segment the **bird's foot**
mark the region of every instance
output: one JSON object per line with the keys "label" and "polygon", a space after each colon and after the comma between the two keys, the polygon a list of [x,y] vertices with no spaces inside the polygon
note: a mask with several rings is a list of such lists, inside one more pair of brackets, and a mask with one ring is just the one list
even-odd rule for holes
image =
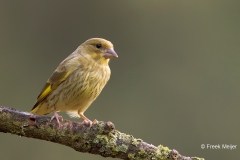
{"label": "bird's foot", "polygon": [[92,123],[92,124],[96,124],[98,121],[95,119]]}
{"label": "bird's foot", "polygon": [[95,118],[95,120],[93,122],[86,117],[81,113],[80,114],[79,113],[80,117],[84,119],[83,124],[86,124],[90,126],[91,128],[92,124],[94,124],[98,122]]}
{"label": "bird's foot", "polygon": [[60,121],[64,121],[63,120],[62,116],[59,116],[55,110],[54,113],[54,114],[51,118],[50,122],[54,119],[56,119],[59,127],[61,126]]}
{"label": "bird's foot", "polygon": [[82,123],[82,124],[86,124],[87,126],[92,127],[92,125],[97,123],[98,121],[95,119],[94,121],[88,120],[90,119],[85,119]]}
{"label": "bird's foot", "polygon": [[84,125],[86,125],[90,127],[92,126],[93,122],[90,120],[85,119],[82,123]]}

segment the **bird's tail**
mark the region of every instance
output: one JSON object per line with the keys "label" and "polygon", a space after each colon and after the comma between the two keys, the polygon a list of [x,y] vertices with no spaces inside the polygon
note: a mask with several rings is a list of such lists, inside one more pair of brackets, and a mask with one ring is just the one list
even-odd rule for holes
{"label": "bird's tail", "polygon": [[51,107],[47,107],[47,105],[45,104],[41,104],[37,106],[34,106],[30,113],[40,115],[44,115],[54,112],[54,109]]}

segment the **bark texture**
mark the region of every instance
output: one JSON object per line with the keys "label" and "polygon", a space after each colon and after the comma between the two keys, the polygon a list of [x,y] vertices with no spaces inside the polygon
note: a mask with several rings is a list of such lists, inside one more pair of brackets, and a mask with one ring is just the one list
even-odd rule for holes
{"label": "bark texture", "polygon": [[126,160],[170,160],[204,160],[203,158],[193,157],[186,157],[179,154],[177,150],[171,150],[167,147],[161,146],[163,145],[155,146],[147,143],[140,139],[137,139],[130,135],[115,130],[115,125],[111,122],[98,122],[90,127],[90,125],[85,123],[78,123],[65,120],[61,122],[60,128],[55,120],[50,123],[50,117],[44,116],[39,116],[31,114],[27,112],[18,111],[18,110],[1,106],[0,107],[0,132],[15,134],[21,136],[34,138],[53,142],[68,146],[72,148],[77,151],[86,153],[96,154],[100,155],[104,157],[109,157],[118,158]]}

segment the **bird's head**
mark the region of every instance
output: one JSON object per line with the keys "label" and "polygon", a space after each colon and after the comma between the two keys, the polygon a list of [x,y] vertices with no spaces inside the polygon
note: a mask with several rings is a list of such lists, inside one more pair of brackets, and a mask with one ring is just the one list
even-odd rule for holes
{"label": "bird's head", "polygon": [[80,47],[81,49],[81,53],[85,56],[96,61],[97,62],[101,64],[108,64],[109,60],[109,59],[113,58],[117,58],[118,56],[116,52],[114,50],[113,45],[110,41],[100,38],[91,38],[83,43]]}

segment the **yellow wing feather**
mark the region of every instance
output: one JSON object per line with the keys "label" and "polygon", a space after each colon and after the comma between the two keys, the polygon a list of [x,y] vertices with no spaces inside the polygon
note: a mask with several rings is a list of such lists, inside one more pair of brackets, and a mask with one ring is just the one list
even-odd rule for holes
{"label": "yellow wing feather", "polygon": [[[31,113],[36,113],[38,109],[38,107],[37,106],[46,99],[46,97],[50,94],[64,81],[68,78],[70,74],[74,72],[80,65],[80,64],[75,54],[72,54],[64,60],[58,67],[54,72],[51,77],[50,77],[40,93],[34,106],[31,111]],[[70,66],[66,67],[67,66],[66,63],[67,63],[71,64],[71,68]],[[72,61],[71,62],[71,63],[68,62]]]}
{"label": "yellow wing feather", "polygon": [[68,71],[70,72],[61,72],[55,71],[48,81],[43,88],[37,99],[37,101],[32,109],[31,113],[32,112],[35,113],[34,108],[35,110],[37,106],[43,101],[44,101],[47,96],[51,93],[64,81],[65,81],[72,72]]}
{"label": "yellow wing feather", "polygon": [[48,95],[52,92],[52,89],[51,84],[47,83],[46,83],[42,90],[37,99],[37,103],[41,101]]}

